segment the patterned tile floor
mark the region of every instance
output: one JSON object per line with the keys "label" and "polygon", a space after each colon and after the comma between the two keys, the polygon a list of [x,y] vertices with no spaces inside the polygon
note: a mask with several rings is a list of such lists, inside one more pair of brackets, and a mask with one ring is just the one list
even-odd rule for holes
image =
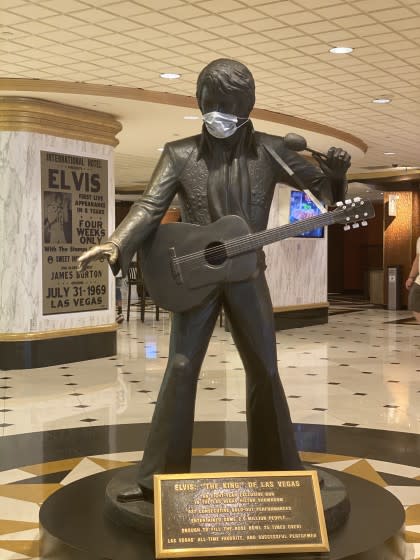
{"label": "patterned tile floor", "polygon": [[[0,475],[0,509],[3,513],[0,522],[0,559],[5,560],[31,558],[39,558],[39,541],[38,514],[41,503],[55,491],[84,477],[111,469],[129,465],[141,458],[142,452],[122,452],[117,453],[75,458],[34,465],[25,465],[18,469],[3,471]],[[352,457],[319,453],[302,453],[302,458],[317,465],[323,465],[333,470],[337,470],[358,476],[385,488],[396,496],[402,503],[406,511],[406,526],[405,537],[407,545],[406,558],[418,558],[420,554],[420,468],[410,467],[393,463]],[[195,455],[246,455],[246,449],[194,449]]]}
{"label": "patterned tile floor", "polygon": [[[152,313],[147,313],[145,325],[139,321],[137,312],[133,310],[132,321],[121,325],[118,335],[118,355],[114,357],[34,370],[0,371],[0,560],[36,558],[38,554],[38,505],[52,492],[78,478],[134,460],[138,457],[141,446],[138,439],[121,449],[110,444],[118,427],[132,437],[138,426],[148,427],[166,362],[170,319],[165,313],[157,323]],[[407,509],[407,558],[420,558],[420,326],[412,323],[408,312],[365,308],[331,315],[329,324],[277,332],[279,367],[295,425],[338,431],[332,450],[329,438],[325,446],[298,433],[299,446],[305,451],[320,452],[317,456],[306,456],[315,462],[329,461],[329,467],[347,470],[370,479],[396,494]],[[217,325],[206,357],[199,383],[196,413],[197,424],[220,422],[243,425],[245,404],[243,367],[229,333]],[[364,434],[380,434],[378,447],[363,444]],[[197,447],[208,445],[204,440]]]}

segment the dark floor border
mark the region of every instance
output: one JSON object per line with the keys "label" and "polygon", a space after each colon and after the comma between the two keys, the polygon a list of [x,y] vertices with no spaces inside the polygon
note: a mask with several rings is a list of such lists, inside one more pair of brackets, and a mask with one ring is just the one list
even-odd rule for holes
{"label": "dark floor border", "polygon": [[16,341],[0,341],[0,369],[7,370],[40,368],[60,364],[94,359],[116,355],[116,331],[109,332],[103,332],[53,338]]}
{"label": "dark floor border", "polygon": [[323,307],[309,308],[292,310],[280,311],[274,310],[274,316],[275,328],[277,331],[295,328],[299,328],[311,326],[328,323],[328,306]]}
{"label": "dark floor border", "polygon": [[[89,427],[31,433],[12,436],[3,436],[0,440],[0,470],[6,470],[22,466],[91,455],[143,450],[150,424],[126,424],[120,425]],[[294,424],[299,450],[368,458],[417,466],[420,453],[420,435],[416,434],[349,427],[317,425],[313,424]],[[199,448],[247,448],[247,435],[246,424],[242,422],[219,422],[196,422],[194,430],[193,446]]]}
{"label": "dark floor border", "polygon": [[368,310],[366,308],[348,309],[335,310],[333,307],[329,312],[329,316],[339,315],[344,314],[358,313],[359,312]]}
{"label": "dark floor border", "polygon": [[411,325],[417,326],[419,325],[414,318],[415,317],[408,317],[404,318],[390,321],[386,321],[385,324],[392,324]]}

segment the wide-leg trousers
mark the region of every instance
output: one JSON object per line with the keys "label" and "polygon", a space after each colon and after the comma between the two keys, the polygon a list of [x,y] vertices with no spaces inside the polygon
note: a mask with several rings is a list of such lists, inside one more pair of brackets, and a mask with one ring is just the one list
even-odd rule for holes
{"label": "wide-leg trousers", "polygon": [[190,472],[192,440],[197,383],[201,367],[222,305],[228,318],[233,338],[240,354],[246,375],[247,426],[248,434],[248,470],[297,470],[302,469],[296,446],[289,408],[279,376],[277,364],[277,354],[272,304],[264,273],[260,272],[257,277],[246,281],[225,285],[200,306],[186,312],[173,314],[168,363],[158,397],[138,475],[139,486],[153,489],[153,474]]}

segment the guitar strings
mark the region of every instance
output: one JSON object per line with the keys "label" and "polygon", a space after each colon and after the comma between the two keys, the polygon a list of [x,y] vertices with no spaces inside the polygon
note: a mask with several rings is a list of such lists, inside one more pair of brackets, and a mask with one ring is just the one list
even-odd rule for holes
{"label": "guitar strings", "polygon": [[[349,213],[347,209],[344,210],[340,208],[326,214],[324,213],[318,216],[301,221],[256,233],[254,234],[250,233],[246,236],[242,236],[226,241],[219,245],[210,249],[205,249],[173,259],[176,264],[181,264],[196,260],[202,260],[206,258],[223,256],[228,258],[236,255],[227,255],[225,247],[235,250],[244,247],[249,247],[249,251],[254,250],[260,245],[265,245],[280,240],[277,238],[271,241],[270,239],[273,235],[273,232],[277,233],[280,229],[285,232],[285,238],[289,237],[288,232],[296,228],[297,224],[304,224],[305,228],[302,232],[311,230],[316,226],[325,225],[329,225],[328,221],[332,220],[331,223],[337,221],[336,216],[345,215]],[[360,206],[365,205],[364,211],[369,209],[364,200]],[[351,213],[354,213],[358,208],[352,205]],[[252,239],[243,239],[252,235]],[[268,243],[264,242],[266,238],[270,240]],[[329,219],[324,223],[326,216]],[[362,216],[365,218],[370,216]]]}
{"label": "guitar strings", "polygon": [[[338,221],[337,217],[350,215],[355,213],[358,208],[364,207],[365,215],[359,218],[365,219],[371,217],[369,214],[369,205],[365,200],[352,205],[351,209],[338,207],[335,211],[322,214],[318,216],[301,221],[256,233],[255,234],[249,233],[246,237],[252,236],[252,240],[248,239],[243,240],[245,236],[241,236],[224,242],[220,245],[210,249],[201,250],[190,254],[175,258],[174,261],[178,264],[187,263],[194,260],[201,260],[206,257],[226,256],[228,258],[236,255],[226,255],[225,246],[234,250],[249,246],[249,251],[257,249],[259,245],[264,245],[272,243],[281,239],[270,240],[271,237],[280,230],[285,231],[285,238],[290,237],[288,234],[289,230],[296,229],[297,224],[305,224],[305,228],[302,232],[311,230],[316,226],[324,226]],[[266,237],[270,242],[265,242]],[[327,221],[324,220],[328,217]]]}
{"label": "guitar strings", "polygon": [[[245,234],[248,236],[252,236],[252,239],[246,239],[242,236],[228,240],[217,246],[210,249],[205,249],[179,257],[173,260],[178,264],[185,263],[196,259],[200,259],[204,257],[221,256],[226,254],[225,246],[227,246],[232,249],[240,249],[243,247],[249,246],[249,250],[253,250],[255,249],[254,245],[267,244],[269,243],[261,243],[265,238],[270,239],[274,232],[281,230],[286,233],[290,230],[296,229],[296,223],[292,224],[287,224],[278,228],[267,230],[253,234]],[[302,231],[307,231],[311,229],[316,225],[318,221],[324,222],[325,218],[325,213],[324,215],[308,219],[303,221],[305,225],[305,229]],[[334,211],[328,215],[332,214],[336,215]],[[271,242],[273,242],[280,239],[276,239]],[[319,220],[322,216],[323,220]],[[314,224],[310,224],[313,220]]]}
{"label": "guitar strings", "polygon": [[[191,261],[203,259],[205,257],[227,256],[225,247],[233,249],[240,249],[249,246],[249,250],[255,250],[254,245],[267,244],[262,242],[266,239],[270,239],[275,233],[280,230],[284,231],[286,238],[286,233],[296,228],[297,223],[301,224],[305,224],[305,229],[301,232],[310,230],[317,226],[319,222],[324,225],[328,225],[329,220],[338,215],[345,214],[346,210],[335,210],[335,211],[298,222],[259,232],[246,234],[246,236],[252,236],[252,239],[246,239],[242,236],[224,242],[220,245],[209,249],[205,249],[175,258],[174,261],[177,264],[183,264]],[[324,224],[325,218],[328,216],[328,221]],[[280,239],[276,239],[271,242],[273,242]]]}

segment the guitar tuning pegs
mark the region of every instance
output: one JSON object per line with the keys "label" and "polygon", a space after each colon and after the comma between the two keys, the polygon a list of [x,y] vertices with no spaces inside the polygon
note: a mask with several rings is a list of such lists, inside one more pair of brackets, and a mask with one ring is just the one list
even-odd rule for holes
{"label": "guitar tuning pegs", "polygon": [[352,200],[351,199],[347,199],[346,201],[345,199],[345,204],[351,204],[352,202]]}
{"label": "guitar tuning pegs", "polygon": [[343,231],[347,231],[351,229],[351,226],[349,225],[345,225],[343,229],[345,230]]}
{"label": "guitar tuning pegs", "polygon": [[365,220],[364,219],[361,223],[362,226],[364,227],[368,225],[368,222]]}
{"label": "guitar tuning pegs", "polygon": [[356,197],[352,200],[354,200],[354,202],[360,202],[361,200],[361,198],[360,197]]}
{"label": "guitar tuning pegs", "polygon": [[336,206],[339,207],[343,206],[343,202],[342,201],[338,201],[337,203],[336,201]]}
{"label": "guitar tuning pegs", "polygon": [[352,228],[355,229],[359,228],[359,223],[354,223],[353,225],[352,223]]}

